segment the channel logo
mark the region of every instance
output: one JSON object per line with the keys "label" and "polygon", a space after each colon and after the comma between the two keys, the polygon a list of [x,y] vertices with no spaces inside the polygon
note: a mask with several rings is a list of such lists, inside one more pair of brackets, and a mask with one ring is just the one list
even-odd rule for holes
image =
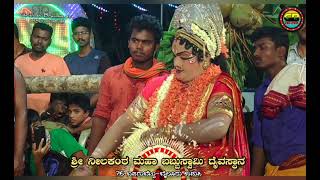
{"label": "channel logo", "polygon": [[285,9],[281,11],[279,18],[281,26],[288,31],[296,31],[300,29],[303,26],[304,22],[304,18],[302,12],[297,8],[285,8]]}

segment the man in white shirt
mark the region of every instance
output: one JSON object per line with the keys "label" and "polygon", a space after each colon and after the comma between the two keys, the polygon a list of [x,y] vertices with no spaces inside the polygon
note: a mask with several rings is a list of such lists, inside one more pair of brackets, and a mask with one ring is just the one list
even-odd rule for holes
{"label": "man in white shirt", "polygon": [[306,62],[306,11],[305,7],[301,7],[303,8],[300,8],[304,16],[304,23],[303,27],[299,30],[298,29],[299,42],[296,43],[290,46],[288,50],[287,64],[297,63],[300,64],[305,64]]}

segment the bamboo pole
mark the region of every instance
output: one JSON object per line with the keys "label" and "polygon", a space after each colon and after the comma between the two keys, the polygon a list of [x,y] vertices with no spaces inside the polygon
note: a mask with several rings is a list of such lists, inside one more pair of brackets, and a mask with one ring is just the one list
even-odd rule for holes
{"label": "bamboo pole", "polygon": [[27,93],[63,93],[61,92],[70,93],[97,93],[99,90],[100,82],[103,75],[100,75],[97,74],[93,75],[82,75],[60,76],[53,76],[29,77],[25,77],[26,87]]}

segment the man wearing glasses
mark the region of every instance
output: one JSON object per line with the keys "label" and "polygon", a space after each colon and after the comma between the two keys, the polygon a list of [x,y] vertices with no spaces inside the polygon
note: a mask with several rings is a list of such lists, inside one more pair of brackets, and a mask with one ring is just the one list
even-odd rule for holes
{"label": "man wearing glasses", "polygon": [[87,18],[79,17],[72,21],[72,27],[73,37],[74,41],[78,44],[79,50],[75,52],[71,53],[64,57],[64,61],[65,60],[72,75],[95,74],[103,74],[105,70],[111,66],[111,62],[110,62],[109,58],[105,52],[95,49],[90,46],[90,38],[91,26],[89,21]]}
{"label": "man wearing glasses", "polygon": [[[75,52],[71,53],[64,57],[64,59],[72,75],[95,74],[103,74],[105,70],[111,67],[111,62],[108,56],[105,52],[95,49],[90,46],[90,38],[91,26],[89,21],[87,18],[79,17],[74,19],[71,26],[72,26],[73,37],[74,41],[78,44],[79,50]],[[98,94],[90,94],[89,92],[88,96],[90,99],[91,106],[95,106],[96,102],[97,102]]]}

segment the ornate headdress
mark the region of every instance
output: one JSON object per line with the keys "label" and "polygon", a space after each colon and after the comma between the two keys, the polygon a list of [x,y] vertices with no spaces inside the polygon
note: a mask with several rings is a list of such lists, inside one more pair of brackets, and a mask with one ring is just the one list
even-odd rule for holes
{"label": "ornate headdress", "polygon": [[228,50],[225,44],[225,31],[222,14],[218,4],[214,3],[215,4],[185,4],[181,5],[176,9],[170,24],[169,30],[164,33],[160,46],[158,57],[159,60],[166,63],[169,67],[172,66],[172,62],[174,57],[173,53],[171,51],[171,43],[173,38],[181,37],[187,40],[193,44],[198,48],[203,50],[204,56],[207,51],[213,60],[217,56],[218,56],[222,53],[227,57]]}
{"label": "ornate headdress", "polygon": [[218,4],[183,4],[176,9],[171,22],[170,27],[178,29],[174,37],[181,37],[186,39],[200,49],[203,49],[203,51],[208,51],[212,59],[220,55],[222,49],[225,44],[225,31],[222,14]]}

